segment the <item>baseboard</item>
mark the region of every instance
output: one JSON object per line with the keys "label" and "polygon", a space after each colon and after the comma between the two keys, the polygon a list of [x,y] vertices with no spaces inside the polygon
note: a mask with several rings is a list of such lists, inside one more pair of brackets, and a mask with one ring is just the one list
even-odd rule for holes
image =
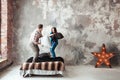
{"label": "baseboard", "polygon": [[11,62],[4,66],[5,67],[0,68],[0,71],[3,71],[4,70],[13,64],[13,61],[11,61]]}

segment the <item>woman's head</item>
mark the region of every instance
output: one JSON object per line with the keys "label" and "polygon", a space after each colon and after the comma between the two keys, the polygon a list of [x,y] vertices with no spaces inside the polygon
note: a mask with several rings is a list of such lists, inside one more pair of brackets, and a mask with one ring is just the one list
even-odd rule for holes
{"label": "woman's head", "polygon": [[51,32],[53,33],[57,33],[57,31],[56,27],[52,27]]}

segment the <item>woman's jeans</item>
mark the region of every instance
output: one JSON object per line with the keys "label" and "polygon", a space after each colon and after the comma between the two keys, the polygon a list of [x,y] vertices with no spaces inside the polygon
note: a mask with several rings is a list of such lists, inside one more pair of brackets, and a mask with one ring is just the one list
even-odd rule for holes
{"label": "woman's jeans", "polygon": [[55,58],[56,57],[55,50],[55,49],[58,44],[57,42],[52,42],[50,50],[51,54],[52,52],[52,57]]}

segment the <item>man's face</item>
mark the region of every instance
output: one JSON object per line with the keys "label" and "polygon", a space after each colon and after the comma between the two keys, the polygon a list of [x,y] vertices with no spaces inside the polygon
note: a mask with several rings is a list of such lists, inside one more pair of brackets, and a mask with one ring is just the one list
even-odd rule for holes
{"label": "man's face", "polygon": [[43,29],[44,28],[42,28],[37,30],[39,30],[40,33]]}

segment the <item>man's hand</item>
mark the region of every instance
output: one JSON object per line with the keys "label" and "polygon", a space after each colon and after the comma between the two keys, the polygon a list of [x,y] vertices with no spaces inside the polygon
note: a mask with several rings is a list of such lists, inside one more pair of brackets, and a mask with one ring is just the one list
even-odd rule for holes
{"label": "man's hand", "polygon": [[42,43],[36,42],[34,42],[34,44],[39,45]]}
{"label": "man's hand", "polygon": [[40,45],[42,44],[38,42],[37,44]]}

